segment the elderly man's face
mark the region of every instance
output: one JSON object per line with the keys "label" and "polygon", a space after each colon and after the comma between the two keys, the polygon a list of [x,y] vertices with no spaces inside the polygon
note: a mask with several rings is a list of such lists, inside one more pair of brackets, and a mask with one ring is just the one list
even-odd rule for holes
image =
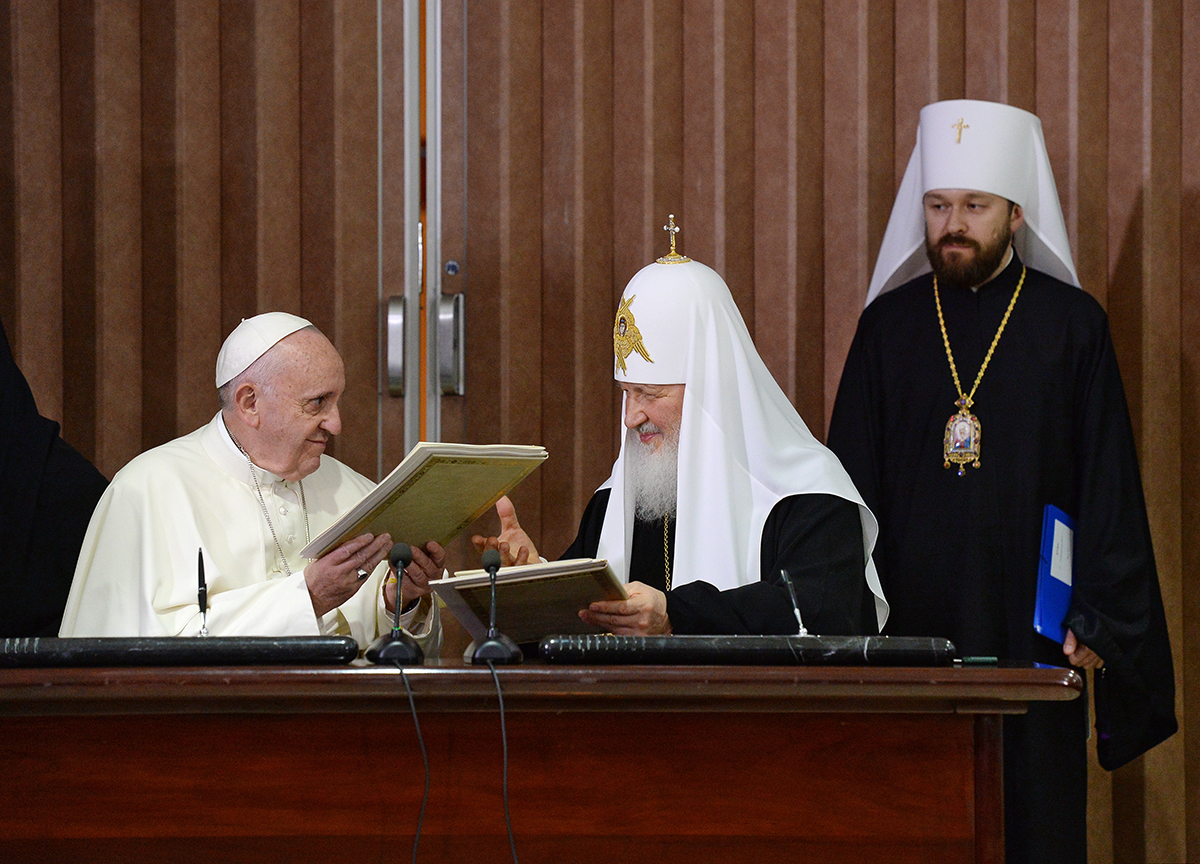
{"label": "elderly man's face", "polygon": [[658,452],[667,436],[671,441],[677,441],[682,414],[684,384],[660,385],[622,383],[621,388],[625,394],[625,427],[636,432],[642,445]]}
{"label": "elderly man's face", "polygon": [[299,480],[315,471],[330,439],[341,431],[338,403],[345,386],[344,365],[336,350],[325,336],[314,330],[301,330],[285,338],[272,349],[284,352],[273,379],[260,389],[257,399],[258,426],[254,429],[252,442],[246,444],[257,464],[289,480]]}
{"label": "elderly man's face", "polygon": [[927,192],[924,197],[924,209],[926,224],[926,249],[933,271],[941,282],[964,287],[976,287],[994,276],[1004,259],[1015,231],[1023,222],[1023,214],[1020,207],[999,196],[971,190],[943,189]]}

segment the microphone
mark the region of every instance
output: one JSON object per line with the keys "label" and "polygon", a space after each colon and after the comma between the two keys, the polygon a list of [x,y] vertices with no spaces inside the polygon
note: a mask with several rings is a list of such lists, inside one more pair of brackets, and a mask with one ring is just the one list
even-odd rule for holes
{"label": "microphone", "polygon": [[424,655],[422,649],[413,637],[401,629],[400,620],[402,601],[399,588],[403,578],[403,569],[412,562],[413,554],[410,545],[400,542],[393,546],[389,556],[390,567],[397,573],[397,592],[395,604],[393,629],[389,633],[379,636],[368,648],[364,655],[368,661],[375,664],[406,665],[423,663]]}
{"label": "microphone", "polygon": [[490,663],[503,664],[519,664],[523,658],[520,648],[506,635],[498,633],[496,625],[496,576],[501,563],[500,553],[495,548],[483,551],[481,562],[489,574],[491,591],[489,628],[485,640],[474,647],[472,655],[472,664],[481,665]]}
{"label": "microphone", "polygon": [[780,573],[782,580],[786,586],[788,591],[796,620],[798,624],[798,636],[807,636],[808,632],[803,623],[802,618],[794,588],[786,569],[781,569]]}

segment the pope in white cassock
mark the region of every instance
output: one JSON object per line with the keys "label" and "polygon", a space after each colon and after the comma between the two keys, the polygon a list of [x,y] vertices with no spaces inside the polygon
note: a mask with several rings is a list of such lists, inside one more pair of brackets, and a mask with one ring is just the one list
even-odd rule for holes
{"label": "pope in white cassock", "polygon": [[344,365],[332,343],[305,319],[275,311],[244,320],[225,341],[217,360],[216,381],[221,408],[207,426],[140,455],[118,472],[96,508],[85,537],[60,630],[61,637],[195,635],[202,625],[198,600],[197,549],[203,555],[209,602],[207,626],[211,635],[350,635],[364,648],[380,633],[390,631],[399,586],[403,627],[413,633],[427,655],[439,651],[441,632],[436,606],[429,599],[429,580],[440,577],[446,552],[434,542],[413,550],[414,558],[399,584],[387,576],[391,536],[362,534],[313,561],[300,558],[300,550],[376,484],[324,453],[329,440],[342,429],[338,403],[345,386]]}

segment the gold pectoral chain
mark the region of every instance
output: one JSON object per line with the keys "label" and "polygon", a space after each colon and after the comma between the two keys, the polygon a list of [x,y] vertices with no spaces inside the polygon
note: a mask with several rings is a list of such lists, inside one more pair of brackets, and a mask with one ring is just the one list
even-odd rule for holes
{"label": "gold pectoral chain", "polygon": [[671,591],[671,564],[669,542],[669,516],[664,514],[663,520],[664,530],[664,554],[665,576],[665,591]]}
{"label": "gold pectoral chain", "polygon": [[963,391],[957,371],[944,321],[936,274],[933,281],[939,324],[955,387],[960,397],[955,403],[959,409],[950,419],[946,427],[944,438],[944,468],[950,468],[952,463],[958,464],[958,476],[963,476],[965,464],[970,463],[978,469],[981,435],[981,428],[978,418],[968,410],[974,405],[973,398],[1004,330],[1024,282],[1026,271],[1023,265],[1021,275],[1011,300],[988,350],[969,394]]}

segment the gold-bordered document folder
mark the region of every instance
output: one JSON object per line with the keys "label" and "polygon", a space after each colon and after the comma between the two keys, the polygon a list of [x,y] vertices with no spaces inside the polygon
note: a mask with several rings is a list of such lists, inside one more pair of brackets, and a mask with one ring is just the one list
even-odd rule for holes
{"label": "gold-bordered document folder", "polygon": [[445,546],[538,467],[548,457],[544,447],[521,445],[478,445],[451,443],[419,442],[387,477],[306,546],[301,553],[305,558],[317,558],[344,542],[365,532],[391,535],[393,541],[421,546],[432,540]]}
{"label": "gold-bordered document folder", "polygon": [[[606,560],[584,558],[499,568],[497,576],[497,629],[518,643],[537,641],[548,635],[578,634],[604,632],[580,620],[578,612],[598,600],[627,599],[628,595]],[[490,613],[490,579],[485,570],[461,571],[453,577],[432,582],[430,586],[474,640],[482,640],[486,634]]]}

